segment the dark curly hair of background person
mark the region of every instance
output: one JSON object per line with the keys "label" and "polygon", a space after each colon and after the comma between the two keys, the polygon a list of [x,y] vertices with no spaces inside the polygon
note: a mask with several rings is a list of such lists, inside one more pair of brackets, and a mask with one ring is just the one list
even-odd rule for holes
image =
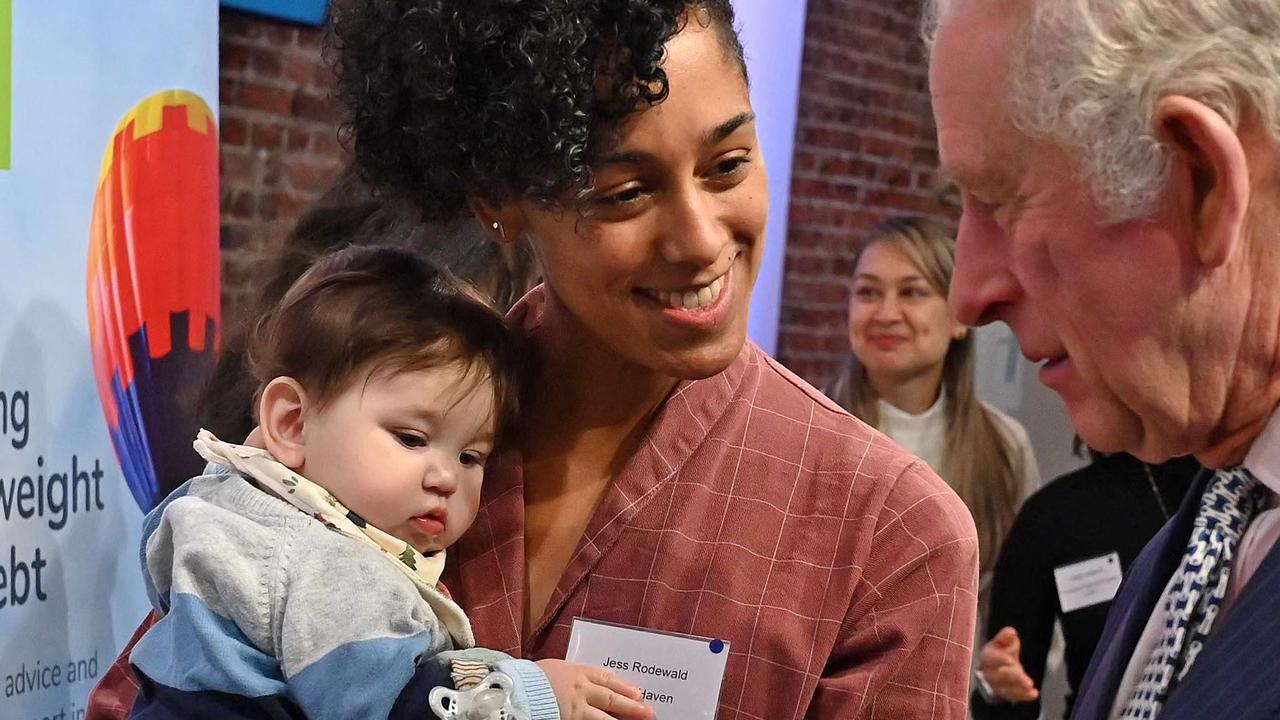
{"label": "dark curly hair of background person", "polygon": [[524,196],[550,204],[572,192],[582,192],[592,187],[591,161],[607,148],[618,120],[638,108],[662,101],[669,92],[661,64],[665,43],[682,28],[691,7],[716,28],[729,55],[746,71],[730,0],[341,0],[331,10],[329,48],[338,78],[338,94],[351,113],[344,130],[363,176],[372,186],[399,191],[419,204],[429,220],[465,213],[468,194],[496,203]]}

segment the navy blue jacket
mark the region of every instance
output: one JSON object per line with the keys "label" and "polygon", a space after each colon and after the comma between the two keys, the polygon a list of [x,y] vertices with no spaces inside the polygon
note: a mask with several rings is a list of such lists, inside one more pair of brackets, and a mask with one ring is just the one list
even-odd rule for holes
{"label": "navy blue jacket", "polygon": [[[1176,687],[1160,715],[1160,720],[1270,720],[1280,717],[1280,544],[1272,549],[1224,619],[1212,632],[1187,677]],[[1177,513],[1150,542],[1129,571],[1113,603],[1103,635],[1085,677],[1072,714],[1073,720],[1106,720],[1121,681],[1139,639],[1168,582],[1181,561],[1202,496],[1213,474],[1208,470],[1196,479]]]}

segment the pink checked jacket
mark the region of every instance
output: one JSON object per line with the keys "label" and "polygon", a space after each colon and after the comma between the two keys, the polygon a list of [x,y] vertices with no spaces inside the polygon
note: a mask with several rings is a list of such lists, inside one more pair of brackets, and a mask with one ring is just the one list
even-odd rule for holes
{"label": "pink checked jacket", "polygon": [[[748,342],[735,363],[717,376],[679,384],[642,443],[606,493],[549,602],[546,616],[527,636],[521,631],[524,608],[523,482],[518,452],[500,457],[487,476],[480,512],[470,532],[450,553],[453,592],[469,613],[480,645],[533,659],[564,656],[574,616],[725,639],[731,646],[717,720],[964,718],[977,597],[977,543],[969,512],[955,494],[928,467],[843,410]],[[539,298],[535,293],[516,309],[515,319],[531,329],[538,325]]]}

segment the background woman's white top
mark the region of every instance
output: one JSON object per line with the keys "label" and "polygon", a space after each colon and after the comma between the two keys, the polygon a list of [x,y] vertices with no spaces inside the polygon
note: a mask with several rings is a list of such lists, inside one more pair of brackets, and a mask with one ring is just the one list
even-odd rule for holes
{"label": "background woman's white top", "polygon": [[[945,393],[941,393],[938,399],[926,412],[916,415],[907,413],[883,400],[878,400],[880,430],[911,453],[922,459],[944,479],[948,480],[941,467],[946,435]],[[984,402],[983,407],[993,415],[1011,450],[1014,471],[1023,481],[1022,492],[1023,498],[1041,485],[1041,476],[1027,432],[1018,421]]]}

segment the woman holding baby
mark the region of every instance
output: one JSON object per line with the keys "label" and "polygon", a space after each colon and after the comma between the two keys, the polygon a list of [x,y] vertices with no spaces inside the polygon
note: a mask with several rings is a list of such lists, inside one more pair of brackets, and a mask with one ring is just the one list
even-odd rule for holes
{"label": "woman holding baby", "polygon": [[416,201],[429,220],[473,214],[494,243],[530,242],[546,278],[508,317],[528,337],[531,358],[512,440],[488,462],[476,523],[450,552],[444,582],[471,619],[477,644],[529,659],[564,657],[574,617],[727,640],[730,647],[717,718],[964,718],[977,588],[977,543],[969,513],[937,475],[777,364],[746,338],[749,300],[762,255],[769,198],[743,56],[729,0],[550,0],[489,3],[402,1],[346,3],[332,12],[341,94],[351,109],[351,141],[357,163],[369,182]]}

